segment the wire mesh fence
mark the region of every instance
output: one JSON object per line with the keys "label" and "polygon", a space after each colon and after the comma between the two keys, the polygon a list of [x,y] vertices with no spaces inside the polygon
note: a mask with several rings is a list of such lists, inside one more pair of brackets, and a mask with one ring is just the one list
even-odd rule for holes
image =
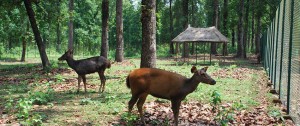
{"label": "wire mesh fence", "polygon": [[273,88],[278,92],[280,98],[283,103],[287,108],[287,113],[292,117],[296,124],[296,125],[300,125],[300,0],[282,0],[280,4],[277,8],[276,14],[272,22],[266,31],[261,38],[261,55],[263,59],[263,64],[274,86]]}

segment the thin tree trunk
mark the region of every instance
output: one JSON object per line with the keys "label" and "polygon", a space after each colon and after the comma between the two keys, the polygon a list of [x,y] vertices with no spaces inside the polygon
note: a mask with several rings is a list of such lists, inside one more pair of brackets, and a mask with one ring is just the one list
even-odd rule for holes
{"label": "thin tree trunk", "polygon": [[[223,28],[224,34],[227,38],[228,34],[227,22],[228,18],[228,0],[224,0],[224,8],[223,12],[224,10],[223,21]],[[225,43],[224,45],[223,43],[223,47],[224,51],[223,49],[223,55],[227,56],[228,54],[227,43]]]}
{"label": "thin tree trunk", "polygon": [[26,36],[27,33],[24,33],[26,34],[22,36],[22,49],[21,62],[25,62],[26,50],[26,38],[25,40]]}
{"label": "thin tree trunk", "polygon": [[[255,14],[254,7],[252,6],[253,10],[252,8],[252,30],[251,39],[251,43],[250,50],[252,51],[253,50],[255,39],[254,41],[255,31]],[[255,5],[254,0],[252,0],[252,5],[254,5],[254,3]]]}
{"label": "thin tree trunk", "polygon": [[256,46],[255,51],[256,55],[260,55],[260,39],[261,25],[261,18],[259,14],[256,19],[258,20],[256,21],[257,27],[256,35],[255,40],[256,38],[255,44],[255,48]]}
{"label": "thin tree trunk", "polygon": [[56,38],[57,36],[56,40],[57,38],[56,42],[57,40],[56,46],[56,50],[57,52],[61,52],[61,36],[60,21],[60,13],[61,15],[60,6],[60,1],[62,0],[58,0],[57,5],[57,10],[58,16],[57,17],[56,32]]}
{"label": "thin tree trunk", "polygon": [[118,62],[122,62],[124,58],[124,54],[123,51],[124,47],[123,34],[123,25],[122,12],[122,8],[123,4],[122,0],[117,0],[116,3],[116,22],[117,38],[117,43],[116,56],[115,60]]}
{"label": "thin tree trunk", "polygon": [[155,68],[156,66],[156,17],[155,13],[156,15],[155,9],[156,11],[156,0],[142,0],[142,4],[141,9],[142,13],[141,17],[142,27],[142,42],[141,63],[140,67],[143,68]]}
{"label": "thin tree trunk", "polygon": [[74,4],[74,0],[69,0],[69,15],[70,13],[69,17],[69,21],[68,25],[69,29],[68,33],[69,37],[68,42],[68,49],[73,49],[73,39],[74,41],[73,34],[73,30],[74,32],[73,27],[73,16]]}
{"label": "thin tree trunk", "polygon": [[250,45],[247,45],[248,37],[248,32],[249,22],[248,24],[249,16],[249,0],[247,0],[246,8],[245,19],[245,26],[244,30],[243,43],[243,50],[244,48],[243,52],[244,56],[243,54],[243,58],[245,58],[247,57],[246,53],[247,55],[246,51],[247,53],[247,46],[248,46]]}
{"label": "thin tree trunk", "polygon": [[[182,4],[183,6],[183,17],[184,15],[183,27],[184,31],[187,27],[188,28],[189,23],[188,16],[189,14],[188,10],[189,0],[184,0]],[[182,57],[189,57],[189,44],[188,42],[184,42],[184,47],[183,47],[184,49]]]}
{"label": "thin tree trunk", "polygon": [[29,19],[32,29],[33,32],[35,37],[35,40],[37,44],[39,52],[42,62],[43,68],[46,69],[50,64],[45,50],[45,46],[40,35],[40,33],[36,23],[35,15],[33,10],[32,7],[30,0],[24,0],[24,4],[26,8],[26,9]]}
{"label": "thin tree trunk", "polygon": [[170,0],[169,3],[169,7],[170,21],[170,52],[171,54],[175,54],[174,47],[174,43],[172,42],[173,36],[174,38],[173,31],[173,20],[172,5],[172,0]]}
{"label": "thin tree trunk", "polygon": [[[218,0],[214,0],[213,10],[214,8],[213,15],[213,26],[215,26],[218,30],[218,19],[219,21],[218,16],[218,11],[219,1]],[[211,43],[211,54],[215,54],[213,55],[217,54],[217,44],[215,43]]]}
{"label": "thin tree trunk", "polygon": [[233,27],[232,30],[232,47],[235,47],[235,31]]}
{"label": "thin tree trunk", "polygon": [[243,41],[244,43],[243,39],[244,41],[243,37],[244,31],[243,25],[244,19],[243,11],[244,13],[244,0],[240,0],[239,9],[239,14],[238,29],[238,44],[237,53],[236,57],[241,58],[245,57],[244,56],[244,44]]}
{"label": "thin tree trunk", "polygon": [[[195,27],[195,15],[194,17],[195,10],[195,6],[194,8],[195,4],[194,6],[195,1],[193,0],[191,2],[191,9],[192,7],[191,14],[191,26]],[[194,55],[195,53],[195,42],[192,42],[192,47],[191,51],[192,49],[191,54]]]}
{"label": "thin tree trunk", "polygon": [[108,41],[108,26],[109,10],[109,1],[107,0],[102,0],[102,38],[101,53],[100,55],[106,58],[108,57],[108,52],[109,48]]}

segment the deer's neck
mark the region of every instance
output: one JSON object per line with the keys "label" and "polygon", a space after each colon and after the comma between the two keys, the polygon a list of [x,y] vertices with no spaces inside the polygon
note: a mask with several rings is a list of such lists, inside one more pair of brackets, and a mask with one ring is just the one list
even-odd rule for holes
{"label": "deer's neck", "polygon": [[201,81],[195,78],[197,77],[193,76],[192,77],[187,79],[185,85],[184,83],[185,93],[187,93],[188,94],[196,90],[196,89],[200,82]]}
{"label": "deer's neck", "polygon": [[74,59],[72,57],[68,57],[67,60],[66,60],[68,65],[73,69],[75,69],[76,64]]}

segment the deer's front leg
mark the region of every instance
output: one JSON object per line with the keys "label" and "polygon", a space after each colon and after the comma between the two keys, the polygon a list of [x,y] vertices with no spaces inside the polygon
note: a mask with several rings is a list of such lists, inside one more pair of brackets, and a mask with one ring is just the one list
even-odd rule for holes
{"label": "deer's front leg", "polygon": [[178,120],[179,110],[181,102],[181,100],[173,100],[171,101],[172,107],[172,109],[174,117],[174,122],[175,124],[173,125],[178,126]]}
{"label": "deer's front leg", "polygon": [[[99,71],[101,72],[98,72],[101,82],[101,84],[99,88],[99,92],[104,92],[106,79],[104,75],[104,71]],[[101,91],[101,89],[102,89],[102,90]]]}
{"label": "deer's front leg", "polygon": [[82,78],[79,74],[78,77],[78,86],[77,93],[79,93],[81,80]]}
{"label": "deer's front leg", "polygon": [[86,82],[86,76],[84,74],[82,77],[83,80],[85,93],[87,92],[86,85],[87,85]]}

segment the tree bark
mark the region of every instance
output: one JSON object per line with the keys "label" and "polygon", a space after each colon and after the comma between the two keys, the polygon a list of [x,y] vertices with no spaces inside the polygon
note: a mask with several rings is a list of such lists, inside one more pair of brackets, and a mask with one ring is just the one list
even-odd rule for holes
{"label": "tree bark", "polygon": [[257,25],[257,29],[255,37],[256,41],[255,40],[255,45],[256,49],[255,47],[255,53],[256,55],[260,55],[260,39],[261,25],[261,17],[259,14],[256,19],[257,19],[256,23]]}
{"label": "tree bark", "polygon": [[243,14],[244,10],[244,0],[240,0],[239,9],[239,14],[238,29],[238,41],[237,45],[238,43],[237,53],[236,57],[240,58],[244,58],[244,42],[243,44],[244,40],[243,42],[244,38],[243,40],[244,28],[243,29],[244,16]]}
{"label": "tree bark", "polygon": [[[252,24],[251,22],[252,26],[252,30],[251,39],[251,43],[250,50],[252,51],[253,50],[255,39],[254,41],[255,31],[255,14],[254,7],[252,6],[253,7],[252,11],[253,9],[252,14]],[[252,4],[253,6],[255,4],[254,0],[252,0]]]}
{"label": "tree bark", "polygon": [[169,8],[170,22],[170,52],[171,54],[175,54],[174,47],[174,43],[172,42],[173,36],[174,38],[173,31],[173,20],[172,5],[172,0],[170,0],[169,3]]}
{"label": "tree bark", "polygon": [[26,39],[25,41],[26,36],[25,38],[26,35],[25,35],[23,36],[22,37],[22,51],[21,60],[19,61],[24,62],[25,62],[26,48]]}
{"label": "tree bark", "polygon": [[[219,1],[218,0],[214,0],[213,10],[214,8],[213,15],[213,26],[215,26],[218,30],[218,11]],[[211,54],[215,54],[213,55],[217,54],[217,44],[215,43],[211,43]]]}
{"label": "tree bark", "polygon": [[235,31],[233,27],[232,29],[232,34],[231,32],[232,38],[232,42],[231,40],[232,44],[233,49],[235,46]]}
{"label": "tree bark", "polygon": [[[227,22],[228,18],[228,0],[224,0],[224,8],[223,12],[224,10],[223,19],[223,28],[224,34],[227,38],[228,34]],[[225,43],[224,45],[223,43],[223,47],[224,51],[223,49],[223,55],[227,56],[228,54],[227,43]]]}
{"label": "tree bark", "polygon": [[60,13],[61,15],[60,6],[60,1],[62,0],[58,0],[57,3],[57,13],[58,13],[57,17],[56,32],[56,38],[57,36],[56,40],[57,44],[56,42],[56,50],[57,52],[61,52],[61,36],[60,21]]}
{"label": "tree bark", "polygon": [[243,43],[243,50],[244,48],[243,52],[244,56],[243,54],[243,58],[246,58],[247,57],[246,53],[247,55],[246,51],[247,53],[247,47],[248,45],[249,47],[249,43],[247,46],[248,37],[248,32],[249,22],[248,24],[249,16],[249,3],[250,5],[249,0],[247,0],[246,8],[245,19],[245,26],[244,30]]}
{"label": "tree bark", "polygon": [[69,0],[69,21],[68,25],[69,29],[68,34],[69,35],[68,42],[68,49],[73,49],[73,42],[74,38],[73,34],[74,36],[73,31],[74,31],[73,28],[73,16],[74,4],[74,0]]}
{"label": "tree bark", "polygon": [[100,55],[106,58],[108,57],[108,52],[109,48],[108,41],[108,26],[109,10],[109,1],[107,0],[102,0],[102,38],[101,53]]}
{"label": "tree bark", "polygon": [[[183,17],[184,15],[183,27],[184,31],[187,27],[188,29],[189,22],[188,17],[189,13],[188,10],[189,0],[183,0],[182,7],[183,5]],[[189,44],[188,42],[184,42],[184,47],[183,47],[184,49],[182,57],[186,57],[185,58],[189,57]]]}
{"label": "tree bark", "polygon": [[124,59],[124,54],[123,49],[124,49],[123,32],[123,25],[122,12],[122,8],[123,4],[122,0],[117,0],[116,3],[116,22],[117,38],[117,42],[116,55],[115,60],[118,62],[122,62]]}
{"label": "tree bark", "polygon": [[40,33],[36,23],[35,15],[33,10],[32,7],[30,0],[24,0],[24,4],[28,15],[29,19],[32,29],[32,30],[34,34],[35,40],[37,44],[39,52],[42,62],[43,68],[46,69],[50,64],[45,50],[45,46],[40,35]]}
{"label": "tree bark", "polygon": [[[194,17],[195,10],[195,5],[196,7],[195,2],[196,1],[192,0],[191,3],[191,26],[195,27],[195,15]],[[192,44],[191,54],[194,55],[195,53],[195,42],[190,43]]]}
{"label": "tree bark", "polygon": [[155,68],[156,66],[156,17],[155,13],[156,15],[155,9],[156,11],[156,0],[142,0],[142,4],[141,9],[142,13],[141,17],[142,27],[142,43],[141,62],[141,68]]}

